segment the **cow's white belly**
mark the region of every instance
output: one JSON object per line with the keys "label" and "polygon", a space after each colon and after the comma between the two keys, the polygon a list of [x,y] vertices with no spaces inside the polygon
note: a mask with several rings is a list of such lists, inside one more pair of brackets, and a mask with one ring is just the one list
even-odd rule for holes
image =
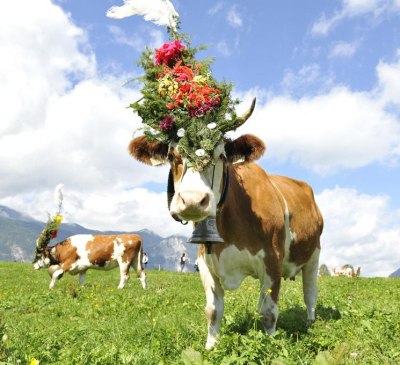
{"label": "cow's white belly", "polygon": [[219,259],[216,254],[205,255],[205,261],[210,271],[220,279],[221,286],[225,290],[233,290],[238,288],[241,284],[245,277],[250,276],[261,279],[266,273],[264,260],[265,256],[265,252],[261,249],[257,254],[253,255],[246,249],[240,251],[235,245],[230,245],[221,252]]}

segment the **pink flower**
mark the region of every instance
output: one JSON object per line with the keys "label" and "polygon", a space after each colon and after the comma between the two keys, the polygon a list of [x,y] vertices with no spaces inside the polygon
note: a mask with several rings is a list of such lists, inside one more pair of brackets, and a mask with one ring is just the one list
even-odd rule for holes
{"label": "pink flower", "polygon": [[179,40],[175,40],[175,41],[163,44],[161,48],[156,49],[155,58],[155,65],[162,65],[160,64],[166,65],[170,67],[173,67],[175,63],[179,60],[181,55],[181,51],[187,48],[181,44]]}
{"label": "pink flower", "polygon": [[160,123],[160,128],[165,132],[166,132],[170,131],[173,127],[174,121],[174,117],[169,115],[169,116],[164,117]]}

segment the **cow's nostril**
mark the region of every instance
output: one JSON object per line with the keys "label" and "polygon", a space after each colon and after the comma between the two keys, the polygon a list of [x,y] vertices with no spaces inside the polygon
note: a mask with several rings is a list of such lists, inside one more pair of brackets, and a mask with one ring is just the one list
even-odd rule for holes
{"label": "cow's nostril", "polygon": [[185,201],[182,196],[181,193],[178,193],[178,197],[180,201],[181,199],[182,204],[185,204]]}
{"label": "cow's nostril", "polygon": [[200,202],[200,206],[204,208],[208,206],[209,202],[209,197],[207,194]]}

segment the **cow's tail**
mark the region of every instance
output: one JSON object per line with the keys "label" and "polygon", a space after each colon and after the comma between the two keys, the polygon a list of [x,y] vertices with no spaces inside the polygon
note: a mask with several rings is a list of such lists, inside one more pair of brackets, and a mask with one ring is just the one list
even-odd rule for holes
{"label": "cow's tail", "polygon": [[139,241],[139,247],[140,245],[138,252],[137,267],[137,271],[139,277],[141,273],[144,269],[142,261],[143,259],[143,242],[141,238]]}
{"label": "cow's tail", "polygon": [[138,251],[137,268],[136,273],[137,271],[137,276],[138,276],[141,282],[143,290],[147,288],[146,279],[146,273],[145,273],[142,261],[143,259],[143,242],[141,237],[139,243],[140,246]]}

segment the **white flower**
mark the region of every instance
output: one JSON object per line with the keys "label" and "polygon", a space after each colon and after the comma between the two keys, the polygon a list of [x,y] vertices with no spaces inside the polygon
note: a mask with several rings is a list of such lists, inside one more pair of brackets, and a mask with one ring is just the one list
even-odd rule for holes
{"label": "white flower", "polygon": [[211,130],[216,128],[217,124],[214,122],[210,123],[207,125],[207,129],[208,128]]}
{"label": "white flower", "polygon": [[205,154],[205,150],[203,149],[197,149],[195,152],[196,155],[200,157],[204,156]]}
{"label": "white flower", "polygon": [[178,129],[177,134],[178,137],[183,137],[185,134],[185,130],[183,128],[179,128],[181,129]]}

